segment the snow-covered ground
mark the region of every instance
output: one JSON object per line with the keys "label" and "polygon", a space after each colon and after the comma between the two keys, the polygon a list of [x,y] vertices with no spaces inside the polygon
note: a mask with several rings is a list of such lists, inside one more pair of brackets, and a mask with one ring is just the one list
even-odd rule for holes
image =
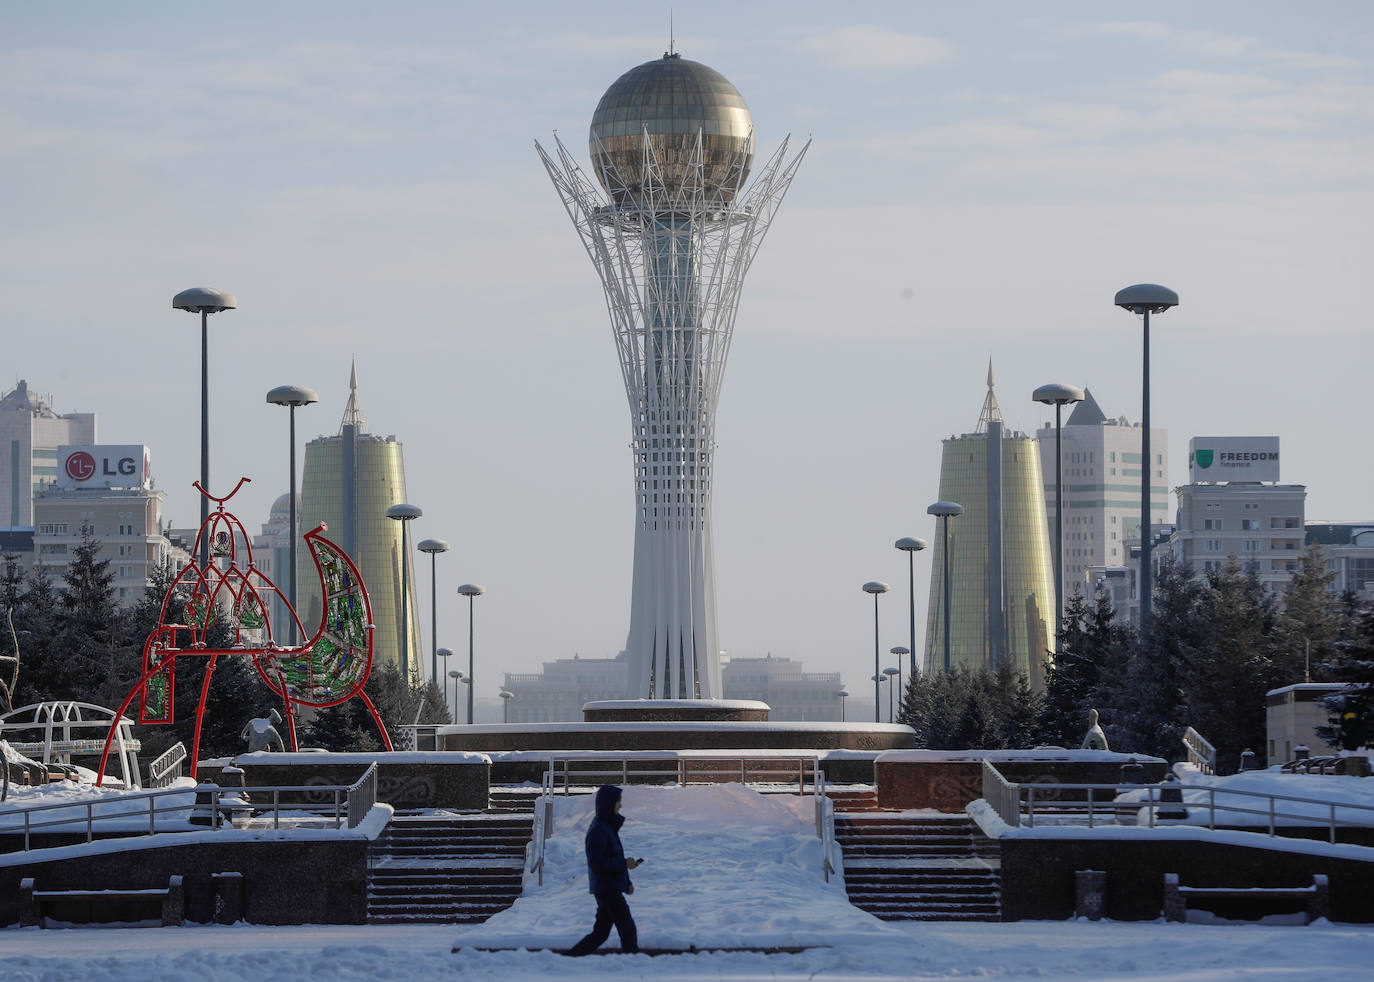
{"label": "snow-covered ground", "polygon": [[[574,959],[546,952],[451,952],[482,929],[438,926],[201,927],[57,931],[32,929],[0,931],[0,980],[7,982],[243,982],[461,979],[482,982],[547,979],[769,980],[848,982],[864,980],[1010,978],[1152,982],[1311,982],[1316,979],[1358,979],[1374,964],[1374,928],[1320,924],[1292,927],[1096,922],[1023,922],[1004,924],[906,924],[865,940],[793,954],[719,953],[668,956],[620,955]],[[647,884],[636,909],[642,927],[647,929]],[[677,918],[689,921],[695,912],[683,908]]]}
{"label": "snow-covered ground", "polygon": [[1008,978],[1198,982],[1261,978],[1275,982],[1356,977],[1374,963],[1374,927],[1321,924],[1306,927],[1090,922],[885,924],[848,904],[839,876],[825,883],[811,800],[789,796],[764,796],[739,784],[713,787],[625,789],[623,841],[630,855],[647,857],[630,900],[645,947],[799,946],[800,953],[714,952],[665,956],[621,955],[572,959],[542,949],[567,947],[590,926],[595,904],[587,891],[581,838],[593,805],[586,796],[558,800],[543,887],[532,884],[511,909],[475,926],[203,927],[0,931],[0,981],[154,982],[191,979],[224,982],[447,978],[480,980],[593,978],[846,980]]}

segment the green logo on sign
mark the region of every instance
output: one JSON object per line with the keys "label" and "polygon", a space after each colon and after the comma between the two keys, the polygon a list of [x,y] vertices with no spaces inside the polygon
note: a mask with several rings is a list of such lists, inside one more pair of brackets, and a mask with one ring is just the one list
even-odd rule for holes
{"label": "green logo on sign", "polygon": [[1204,469],[1208,468],[1212,465],[1214,456],[1214,451],[1210,449],[1200,450],[1195,451],[1195,461],[1198,467]]}

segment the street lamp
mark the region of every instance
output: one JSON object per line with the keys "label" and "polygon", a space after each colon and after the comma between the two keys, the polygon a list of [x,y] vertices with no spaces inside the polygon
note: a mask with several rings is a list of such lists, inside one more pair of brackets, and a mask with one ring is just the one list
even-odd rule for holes
{"label": "street lamp", "polygon": [[1032,392],[1034,401],[1055,407],[1055,439],[1056,459],[1055,463],[1056,489],[1054,564],[1056,591],[1056,650],[1063,630],[1064,588],[1062,551],[1063,545],[1063,482],[1062,459],[1062,409],[1064,405],[1081,402],[1085,396],[1084,390],[1070,385],[1053,383],[1040,386]]}
{"label": "street lamp", "polygon": [[503,701],[503,723],[509,723],[508,715],[510,700],[514,697],[514,693],[504,689],[499,692],[500,697]]}
{"label": "street lamp", "polygon": [[266,395],[266,401],[271,404],[289,407],[289,478],[290,482],[289,507],[290,547],[289,601],[292,612],[291,622],[289,626],[291,643],[298,643],[295,627],[295,619],[298,615],[297,608],[297,551],[298,533],[296,499],[296,449],[295,412],[297,408],[318,402],[319,398],[317,391],[302,386],[284,385],[272,389]]}
{"label": "street lamp", "polygon": [[454,699],[454,721],[456,726],[456,707],[459,700],[458,693],[459,685],[463,677],[463,673],[455,669],[448,672],[449,677],[453,679]]}
{"label": "street lamp", "polygon": [[485,592],[484,587],[476,584],[462,584],[457,589],[457,594],[469,598],[469,664],[466,678],[468,686],[467,701],[467,717],[469,726],[473,723],[474,673],[473,640],[473,603],[476,597],[481,595]]}
{"label": "street lamp", "polygon": [[[209,447],[208,401],[208,315],[237,307],[236,300],[232,294],[209,288],[199,287],[185,290],[175,295],[172,302],[173,308],[201,314],[201,380],[202,384],[201,415],[201,466],[200,483],[205,492],[201,494],[200,509],[200,522],[203,530],[209,515]],[[208,535],[203,533],[201,537],[200,564],[203,570],[209,566],[209,546]]]}
{"label": "street lamp", "polygon": [[431,611],[432,615],[431,632],[432,649],[431,670],[431,678],[438,678],[437,650],[437,596],[436,559],[438,554],[448,551],[451,547],[447,541],[439,539],[426,539],[418,543],[417,548],[421,552],[429,554],[431,558]]}
{"label": "street lamp", "polygon": [[401,646],[401,666],[403,678],[409,683],[410,679],[409,660],[408,611],[408,571],[409,561],[407,541],[407,527],[409,522],[422,516],[423,512],[419,507],[406,503],[398,503],[387,508],[385,514],[388,518],[401,522],[402,534],[401,565],[402,569]]}
{"label": "street lamp", "polygon": [[879,581],[870,581],[862,585],[863,591],[873,595],[874,603],[874,648],[875,714],[874,723],[880,722],[879,695],[879,641],[878,618],[878,597],[890,589],[887,583]]}
{"label": "street lamp", "polygon": [[841,689],[837,694],[840,700],[841,710],[841,722],[845,722],[845,700],[849,695],[848,690]]}
{"label": "street lamp", "polygon": [[950,636],[951,614],[951,592],[949,546],[949,519],[961,515],[964,509],[960,504],[949,501],[938,501],[927,507],[927,513],[943,520],[942,558],[943,562],[943,670],[947,673],[951,668],[951,640]]}
{"label": "street lamp", "polygon": [[[437,677],[441,687],[441,692],[447,705],[448,699],[448,684],[446,680],[448,676],[447,661],[453,654],[452,650],[446,647],[437,648],[437,657],[443,660],[443,669]],[[456,691],[455,693],[455,704],[449,704],[451,721],[456,723]]]}
{"label": "street lamp", "polygon": [[895,722],[894,693],[901,683],[893,678],[900,673],[900,669],[895,667],[889,667],[882,670],[889,682],[894,684],[889,685],[889,723]]}
{"label": "street lamp", "polygon": [[875,685],[875,723],[880,723],[880,713],[877,707],[880,707],[880,696],[879,691],[882,683],[887,683],[890,681],[889,677],[881,672],[876,672],[871,678]]}
{"label": "street lamp", "polygon": [[898,645],[891,648],[890,652],[894,657],[894,663],[896,667],[897,685],[898,693],[897,698],[897,705],[900,705],[904,693],[904,689],[901,669],[903,656],[910,654],[912,651],[905,646]]}
{"label": "street lamp", "polygon": [[1149,329],[1151,313],[1160,313],[1179,304],[1179,297],[1174,291],[1156,284],[1137,284],[1120,290],[1113,301],[1116,305],[1143,317],[1142,430],[1141,537],[1140,590],[1140,628],[1142,636],[1148,629],[1151,618],[1152,571],[1150,565],[1151,535],[1150,489],[1153,466],[1150,445],[1150,420]]}
{"label": "street lamp", "polygon": [[916,552],[924,550],[928,547],[928,543],[923,539],[911,537],[905,537],[898,540],[894,543],[896,549],[907,552],[909,564],[909,608],[910,644],[908,650],[910,654],[910,669],[912,677],[916,674],[915,617],[914,586],[914,556]]}

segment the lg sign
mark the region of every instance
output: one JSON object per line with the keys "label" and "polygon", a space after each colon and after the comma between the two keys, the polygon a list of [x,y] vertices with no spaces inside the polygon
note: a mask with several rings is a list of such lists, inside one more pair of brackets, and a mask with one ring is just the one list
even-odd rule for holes
{"label": "lg sign", "polygon": [[96,473],[96,462],[92,455],[83,451],[77,451],[70,454],[67,458],[65,466],[66,474],[76,482],[88,482]]}
{"label": "lg sign", "polygon": [[147,447],[139,445],[126,446],[101,446],[63,447],[58,450],[62,459],[58,480],[59,487],[76,487],[134,488],[146,486],[149,472]]}

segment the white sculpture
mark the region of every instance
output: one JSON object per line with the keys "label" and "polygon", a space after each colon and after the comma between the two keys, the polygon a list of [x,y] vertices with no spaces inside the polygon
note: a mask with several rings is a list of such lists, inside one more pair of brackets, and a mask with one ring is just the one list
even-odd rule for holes
{"label": "white sculpture", "polygon": [[1103,728],[1099,725],[1097,709],[1089,709],[1089,728],[1080,749],[1091,750],[1109,750],[1108,743]]}
{"label": "white sculpture", "polygon": [[265,751],[285,752],[285,744],[275,725],[282,722],[282,717],[274,708],[268,717],[250,719],[245,726],[240,737],[248,742],[248,752]]}

